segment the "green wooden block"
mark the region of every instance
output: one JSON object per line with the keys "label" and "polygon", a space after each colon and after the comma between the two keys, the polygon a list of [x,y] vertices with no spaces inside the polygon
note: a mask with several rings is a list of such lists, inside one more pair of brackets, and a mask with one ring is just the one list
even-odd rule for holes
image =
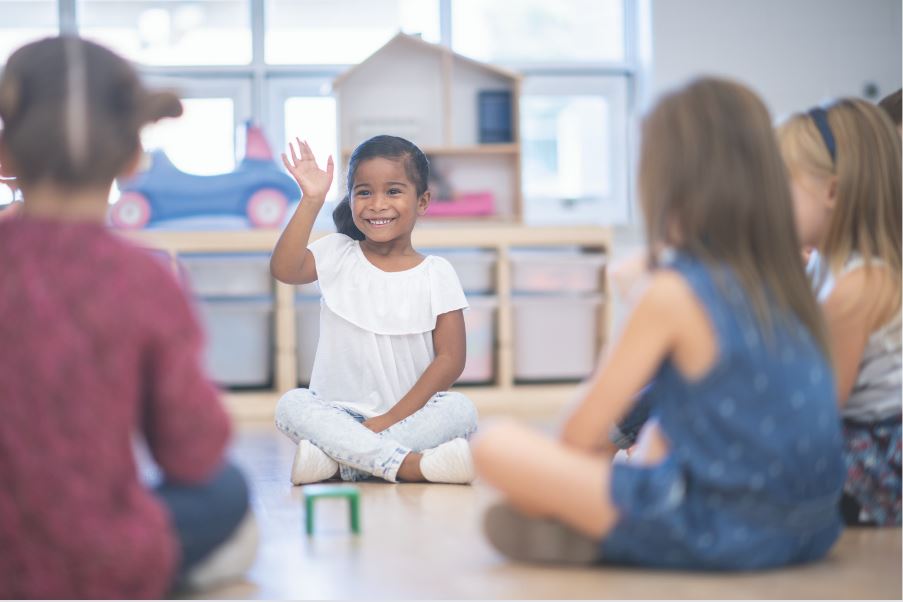
{"label": "green wooden block", "polygon": [[346,498],[349,503],[349,513],[352,531],[355,535],[360,533],[359,509],[360,505],[359,489],[353,486],[344,485],[318,484],[305,486],[302,489],[305,502],[305,513],[306,533],[312,536],[314,525],[314,504],[317,499],[328,498]]}

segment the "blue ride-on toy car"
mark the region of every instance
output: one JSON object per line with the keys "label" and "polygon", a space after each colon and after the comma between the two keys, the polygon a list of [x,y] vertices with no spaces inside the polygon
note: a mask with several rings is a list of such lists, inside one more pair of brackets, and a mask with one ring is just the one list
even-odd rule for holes
{"label": "blue ride-on toy car", "polygon": [[245,216],[255,228],[278,227],[285,218],[289,204],[299,199],[300,191],[295,181],[274,163],[271,149],[259,127],[248,124],[245,156],[233,172],[206,176],[189,174],[177,169],[162,150],[151,153],[151,166],[120,185],[121,196],[111,208],[110,219],[114,226],[127,229],[138,229],[161,221],[200,216]]}

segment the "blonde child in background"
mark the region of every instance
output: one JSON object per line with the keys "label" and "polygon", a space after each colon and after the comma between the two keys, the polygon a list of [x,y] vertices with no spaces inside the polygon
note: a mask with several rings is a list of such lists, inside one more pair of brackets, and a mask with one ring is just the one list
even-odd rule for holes
{"label": "blonde child in background", "polygon": [[[799,254],[787,180],[767,110],[755,94],[739,84],[703,78],[663,98],[644,120],[639,176],[639,189],[653,271],[619,337],[614,341],[556,439],[509,421],[485,428],[473,444],[477,475],[502,492],[506,502],[492,507],[485,516],[488,539],[503,553],[518,560],[585,563],[601,562],[690,569],[733,570],[773,567],[821,558],[842,531],[837,507],[844,475],[839,421],[824,327]],[[651,382],[641,399],[651,412],[629,463],[613,463],[608,438],[612,426],[629,412],[641,389]]]}
{"label": "blonde child in background", "polygon": [[468,305],[453,267],[441,257],[420,255],[412,246],[411,235],[418,216],[424,213],[430,201],[428,160],[417,146],[399,137],[377,136],[360,144],[350,157],[347,181],[348,194],[333,212],[338,231],[308,245],[312,227],[333,179],[333,163],[330,156],[325,171],[319,168],[307,143],[299,141],[283,161],[302,189],[302,201],[276,245],[271,262],[273,276],[291,285],[317,281],[322,294],[319,342],[309,389],[296,389],[285,394],[276,407],[276,425],[298,445],[291,473],[293,484],[311,483],[335,477],[350,481],[376,477],[391,481],[423,481],[468,484],[474,476],[467,437],[476,429],[477,417],[473,403],[464,395],[447,391],[464,370],[465,354],[464,308]]}
{"label": "blonde child in background", "polygon": [[817,250],[816,280],[832,343],[838,401],[842,412],[847,473],[842,506],[844,518],[850,524],[901,525],[901,309],[901,162],[900,139],[892,123],[882,109],[859,99],[841,99],[830,106],[791,116],[778,130],[781,148],[790,173],[797,225],[802,243]]}
{"label": "blonde child in background", "polygon": [[[128,62],[101,46],[75,37],[56,37],[25,45],[10,56],[0,81],[0,114],[5,128],[0,139],[0,162],[5,176],[15,176],[25,199],[16,213],[0,222],[0,254],[3,264],[0,291],[0,404],[0,598],[159,598],[182,586],[205,587],[243,574],[255,557],[256,537],[244,477],[224,458],[231,428],[216,391],[200,367],[201,333],[192,311],[173,275],[145,250],[133,246],[104,228],[113,178],[130,173],[141,154],[139,131],[147,123],[181,114],[181,103],[173,93],[147,91]],[[135,433],[145,439],[164,481],[152,490],[140,480],[132,445]]]}

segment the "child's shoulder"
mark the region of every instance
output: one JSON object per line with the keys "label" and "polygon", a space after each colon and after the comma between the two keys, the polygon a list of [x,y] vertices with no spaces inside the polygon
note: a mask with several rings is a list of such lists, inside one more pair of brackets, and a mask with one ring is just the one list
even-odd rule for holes
{"label": "child's shoulder", "polygon": [[696,296],[690,283],[682,272],[671,266],[666,266],[653,271],[638,296],[638,303],[645,305],[648,309],[658,315],[670,317],[679,316],[689,307],[696,303]]}
{"label": "child's shoulder", "polygon": [[837,275],[834,285],[826,299],[824,307],[829,317],[849,319],[855,316],[861,321],[864,328],[872,331],[890,320],[900,312],[898,298],[894,293],[897,289],[899,280],[895,278],[888,266],[880,261],[869,265],[859,262],[849,266]]}
{"label": "child's shoulder", "polygon": [[316,259],[322,260],[327,257],[332,256],[343,251],[353,248],[359,242],[342,233],[336,232],[324,235],[309,243],[308,248],[314,255]]}
{"label": "child's shoulder", "polygon": [[451,262],[446,258],[439,255],[420,253],[423,258],[422,263],[426,268],[423,273],[430,275],[430,279],[442,281],[454,282],[459,284],[460,280],[456,270]]}

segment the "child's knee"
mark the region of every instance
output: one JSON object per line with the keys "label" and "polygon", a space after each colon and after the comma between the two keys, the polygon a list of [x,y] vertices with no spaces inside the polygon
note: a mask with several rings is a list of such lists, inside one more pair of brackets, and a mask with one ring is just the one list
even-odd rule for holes
{"label": "child's knee", "polygon": [[457,392],[444,392],[442,399],[443,403],[446,404],[456,421],[459,422],[461,427],[468,435],[476,431],[478,422],[478,414],[474,404],[467,396]]}
{"label": "child's knee", "polygon": [[281,431],[285,433],[292,427],[297,425],[304,411],[304,406],[308,404],[313,400],[310,391],[302,388],[289,391],[282,396],[276,404],[275,415],[275,422],[277,427]]}
{"label": "child's knee", "polygon": [[479,468],[493,463],[506,454],[510,449],[509,443],[516,437],[521,428],[513,419],[498,419],[492,421],[479,432],[471,441],[471,450],[474,463]]}

